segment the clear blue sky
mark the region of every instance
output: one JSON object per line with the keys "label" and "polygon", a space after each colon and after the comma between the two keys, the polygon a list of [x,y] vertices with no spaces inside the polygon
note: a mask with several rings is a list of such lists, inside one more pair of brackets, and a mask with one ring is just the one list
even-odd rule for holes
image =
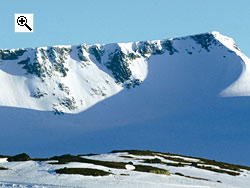
{"label": "clear blue sky", "polygon": [[[9,48],[32,47],[44,46],[62,44],[101,43],[124,42],[143,40],[163,39],[211,31],[215,30],[233,38],[244,53],[250,57],[250,0],[206,0],[114,0],[15,0],[1,1],[0,8],[1,25],[0,28],[0,48]],[[34,33],[14,33],[14,13],[34,13]]]}

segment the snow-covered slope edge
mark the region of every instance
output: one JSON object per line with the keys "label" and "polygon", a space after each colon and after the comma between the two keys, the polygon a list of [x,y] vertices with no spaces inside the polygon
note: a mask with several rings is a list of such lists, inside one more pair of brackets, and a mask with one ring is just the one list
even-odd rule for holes
{"label": "snow-covered slope edge", "polygon": [[231,85],[226,88],[221,92],[221,96],[227,97],[242,96],[250,96],[250,59],[242,53],[235,43],[232,38],[222,36],[222,35],[217,32],[213,32],[215,38],[219,41],[229,49],[237,54],[242,60],[241,59],[242,66],[242,70],[241,74],[238,79],[234,81]]}
{"label": "snow-covered slope edge", "polygon": [[152,188],[165,187],[171,188],[182,187],[193,188],[197,187],[224,188],[248,188],[250,184],[250,167],[236,165],[200,158],[185,156],[174,154],[148,151],[132,150],[126,150],[122,151],[114,151],[108,154],[100,154],[80,155],[76,156],[68,155],[57,156],[47,159],[30,159],[28,155],[24,154],[18,155],[14,157],[0,156],[0,186],[5,187],[81,187],[88,188],[101,187],[113,188],[118,187]]}
{"label": "snow-covered slope edge", "polygon": [[227,89],[221,92],[221,96],[248,96],[250,92],[250,87],[245,87],[250,79],[247,75],[249,70],[248,63],[249,59],[242,54],[232,40],[216,32],[215,32],[173,39],[148,41],[129,43],[118,43],[103,45],[96,44],[92,45],[83,44],[78,46],[58,46],[11,50],[0,50],[0,76],[2,92],[0,92],[0,106],[7,106],[47,111],[53,111],[56,113],[78,113],[87,109],[97,103],[119,92],[124,88],[129,89],[140,85],[146,79],[148,72],[148,64],[153,56],[162,56],[166,62],[171,61],[171,56],[175,56],[179,59],[185,59],[186,56],[199,56],[199,53],[208,54],[224,47],[238,55],[242,60],[243,68],[242,73],[238,81],[237,81]]}

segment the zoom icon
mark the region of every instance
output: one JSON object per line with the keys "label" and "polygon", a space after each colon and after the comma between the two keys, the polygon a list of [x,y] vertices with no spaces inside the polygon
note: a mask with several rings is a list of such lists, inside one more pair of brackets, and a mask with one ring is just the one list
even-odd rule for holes
{"label": "zoom icon", "polygon": [[15,32],[33,32],[33,14],[15,14]]}

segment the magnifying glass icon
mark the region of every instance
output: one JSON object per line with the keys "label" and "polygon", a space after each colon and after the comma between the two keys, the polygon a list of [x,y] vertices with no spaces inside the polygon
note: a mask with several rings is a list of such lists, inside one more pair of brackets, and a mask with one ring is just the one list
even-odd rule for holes
{"label": "magnifying glass icon", "polygon": [[24,26],[30,30],[31,31],[32,31],[32,27],[31,29],[27,23],[27,18],[24,16],[19,16],[17,20],[17,24],[20,26]]}

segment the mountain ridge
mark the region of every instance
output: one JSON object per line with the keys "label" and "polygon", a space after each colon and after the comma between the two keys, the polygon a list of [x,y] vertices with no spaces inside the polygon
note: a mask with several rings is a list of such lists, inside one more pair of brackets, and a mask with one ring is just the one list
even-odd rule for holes
{"label": "mountain ridge", "polygon": [[[132,88],[140,85],[146,77],[148,72],[148,58],[153,55],[160,55],[166,53],[173,55],[180,52],[174,46],[179,40],[183,41],[192,39],[202,48],[208,52],[212,45],[224,45],[238,55],[243,55],[233,40],[216,32],[202,34],[178,38],[174,38],[163,40],[144,41],[131,43],[115,43],[103,45],[96,44],[90,45],[84,44],[72,46],[67,46],[59,45],[48,47],[29,48],[13,50],[0,50],[0,69],[12,75],[19,76],[23,81],[20,85],[24,86],[25,90],[21,94],[27,98],[22,102],[18,96],[12,96],[9,100],[4,96],[0,97],[0,105],[29,108],[39,110],[53,110],[55,114],[70,113],[78,113],[87,109],[98,102],[119,92],[124,88]],[[11,67],[5,66],[5,61],[12,61],[8,64],[18,64]],[[69,82],[74,82],[77,88],[73,88]],[[78,82],[86,82],[83,87]],[[186,50],[188,54],[192,56],[192,52]],[[7,77],[6,79],[13,79],[12,83],[17,80]],[[95,80],[91,74],[97,75]],[[19,86],[18,90],[23,90]],[[226,96],[231,94],[221,94]],[[11,101],[16,101],[13,105]],[[92,83],[88,82],[92,79]],[[84,68],[89,70],[82,70]]]}

